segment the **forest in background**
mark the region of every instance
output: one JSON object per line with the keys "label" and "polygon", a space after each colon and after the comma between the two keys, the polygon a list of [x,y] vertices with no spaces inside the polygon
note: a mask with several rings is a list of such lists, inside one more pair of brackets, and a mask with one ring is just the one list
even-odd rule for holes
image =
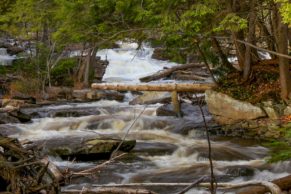
{"label": "forest in background", "polygon": [[[269,72],[266,76],[268,81],[272,80],[279,81],[271,87],[281,88],[281,97],[285,100],[290,99],[291,86],[290,65],[290,44],[291,5],[288,0],[248,0],[244,1],[232,0],[205,0],[201,1],[183,0],[117,0],[113,1],[101,0],[40,0],[2,0],[0,4],[0,29],[2,38],[12,38],[25,45],[31,51],[29,56],[10,71],[17,71],[30,79],[25,84],[34,83],[33,91],[37,92],[47,86],[53,85],[56,74],[66,74],[66,77],[70,77],[68,83],[81,88],[90,86],[90,70],[96,61],[95,57],[98,49],[114,47],[116,41],[125,40],[138,42],[140,46],[144,42],[148,42],[155,46],[166,48],[166,55],[178,62],[186,62],[187,56],[199,54],[201,62],[212,65],[223,72],[231,72],[236,71],[227,59],[229,55],[228,51],[232,49],[238,60],[238,75],[234,75],[237,88],[242,84],[250,85],[259,72]],[[87,55],[80,60],[66,59],[66,52],[75,46]],[[272,51],[270,59],[266,60],[259,57],[258,51],[267,51]],[[225,78],[221,84],[229,88],[233,78]],[[26,87],[18,83],[14,88]],[[7,70],[0,69],[4,74]],[[258,63],[262,66],[255,67]],[[258,82],[263,81],[257,78]],[[252,90],[257,90],[258,86]]]}

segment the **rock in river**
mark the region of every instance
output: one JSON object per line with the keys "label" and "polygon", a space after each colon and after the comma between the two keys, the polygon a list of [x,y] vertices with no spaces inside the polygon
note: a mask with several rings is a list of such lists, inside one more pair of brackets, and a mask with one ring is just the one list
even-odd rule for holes
{"label": "rock in river", "polygon": [[[102,159],[109,158],[112,152],[117,148],[121,141],[120,139],[116,139],[105,137],[101,137],[96,135],[94,136],[70,136],[58,137],[45,140],[39,140],[35,141],[31,144],[29,146],[37,145],[42,147],[45,154],[55,155],[60,156],[63,158],[76,158],[79,160],[83,160]],[[136,141],[134,140],[125,140],[120,147],[118,151],[128,152],[134,148]]]}

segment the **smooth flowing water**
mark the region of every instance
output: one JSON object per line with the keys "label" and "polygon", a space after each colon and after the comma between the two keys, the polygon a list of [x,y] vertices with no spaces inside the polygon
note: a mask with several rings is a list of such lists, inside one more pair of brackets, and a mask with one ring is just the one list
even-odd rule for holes
{"label": "smooth flowing water", "polygon": [[[32,140],[43,140],[44,145],[47,141],[52,141],[57,137],[63,137],[63,141],[70,141],[71,136],[84,136],[97,135],[122,138],[130,126],[142,111],[142,115],[131,128],[126,138],[137,140],[137,144],[133,151],[102,169],[93,177],[82,177],[74,179],[68,187],[81,189],[96,184],[123,183],[162,183],[190,183],[202,176],[209,175],[208,149],[203,126],[203,119],[199,107],[190,105],[192,112],[190,116],[182,118],[156,116],[156,109],[161,105],[129,105],[128,101],[134,97],[128,92],[126,101],[122,102],[104,100],[88,103],[73,103],[37,108],[25,109],[26,112],[36,116],[31,124],[16,124],[17,130],[11,137],[18,137],[21,141]],[[267,164],[266,159],[268,150],[253,142],[247,143],[240,139],[230,140],[212,140],[214,166],[216,179],[220,182],[238,182],[250,180],[270,180],[285,176],[291,173],[290,162]],[[150,59],[152,48],[147,48],[141,53],[130,46],[125,48],[104,50],[97,53],[103,57],[107,57],[110,63],[104,78],[107,81],[127,80],[136,82],[140,76],[146,75],[161,69],[165,66],[170,66],[175,64]],[[80,170],[95,166],[101,161],[80,162],[63,160],[55,157],[50,157],[53,162],[62,169]],[[151,187],[150,189],[167,194],[174,193],[184,188],[178,187]],[[188,193],[208,193],[202,189],[191,189]],[[211,116],[204,107],[207,122],[211,122]]]}

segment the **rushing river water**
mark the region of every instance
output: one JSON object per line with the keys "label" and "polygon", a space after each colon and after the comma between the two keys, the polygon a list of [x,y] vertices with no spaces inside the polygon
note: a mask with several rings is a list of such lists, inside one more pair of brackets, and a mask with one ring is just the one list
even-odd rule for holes
{"label": "rushing river water", "polygon": [[[140,183],[144,182],[161,183],[190,183],[202,176],[210,174],[208,158],[208,149],[204,132],[201,128],[203,119],[198,107],[190,105],[192,111],[190,116],[182,118],[168,117],[156,117],[156,110],[160,104],[146,106],[140,105],[132,106],[127,102],[135,96],[128,93],[125,102],[120,102],[103,100],[89,103],[74,103],[26,109],[26,112],[36,116],[31,124],[17,124],[18,132],[11,136],[18,138],[22,141],[31,140],[43,140],[44,143],[56,137],[63,137],[63,141],[70,141],[70,136],[102,135],[121,138],[138,115],[142,112],[141,116],[130,129],[127,139],[137,139],[137,144],[133,151],[102,169],[93,177],[82,177],[73,179],[68,188],[81,188],[96,184],[121,183]],[[290,162],[284,162],[270,165],[266,161],[268,150],[253,142],[237,139],[219,140],[219,138],[213,138],[212,143],[213,150],[214,170],[217,181],[222,182],[238,182],[250,180],[270,180],[288,175],[291,171]],[[149,59],[153,49],[147,47],[141,54],[130,46],[112,50],[105,50],[98,52],[103,58],[107,57],[110,63],[104,79],[108,81],[124,80],[137,82],[138,77],[149,74],[161,69],[165,66],[171,66],[175,64]],[[78,162],[68,161],[55,157],[50,157],[53,162],[62,169],[68,169],[78,170],[92,167],[101,161]],[[152,187],[149,189],[166,194],[174,193],[184,188],[182,187]],[[200,194],[208,192],[202,189],[193,189],[186,193]],[[207,121],[211,121],[211,117],[205,108]]]}

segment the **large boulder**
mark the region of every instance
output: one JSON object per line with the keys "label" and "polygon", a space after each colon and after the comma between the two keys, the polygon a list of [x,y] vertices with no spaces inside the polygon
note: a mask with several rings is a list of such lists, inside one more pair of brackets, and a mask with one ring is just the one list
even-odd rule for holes
{"label": "large boulder", "polygon": [[207,90],[206,93],[206,97],[205,99],[208,106],[209,112],[213,114],[214,115],[216,120],[221,124],[229,124],[241,121],[242,120],[250,120],[268,116],[266,114],[260,107],[252,105],[251,103],[240,101],[228,96],[228,95],[211,90]]}
{"label": "large boulder", "polygon": [[135,98],[131,101],[129,103],[130,105],[143,104],[150,104],[161,103],[170,102],[171,100],[171,93],[169,92],[154,92],[150,91],[152,92],[145,92],[141,95]]}
{"label": "large boulder", "polygon": [[122,142],[121,146],[119,147],[119,151],[125,152],[129,152],[134,148],[136,144],[136,140],[124,140],[116,139],[108,137],[101,137],[94,135],[89,136],[83,135],[85,136],[71,136],[57,137],[45,140],[38,140],[33,142],[32,144],[28,145],[28,147],[33,146],[42,146],[44,153],[54,155],[60,156],[64,158],[70,157],[80,159],[78,160],[97,159],[101,159],[108,158],[112,152],[116,150],[120,143]]}
{"label": "large boulder", "polygon": [[2,99],[2,107],[10,107],[19,108],[25,105],[26,104],[25,100],[13,99]]}
{"label": "large boulder", "polygon": [[24,123],[29,122],[31,121],[31,117],[28,115],[17,109],[13,108],[9,109],[10,108],[1,108],[0,111],[0,124],[18,123]]}

